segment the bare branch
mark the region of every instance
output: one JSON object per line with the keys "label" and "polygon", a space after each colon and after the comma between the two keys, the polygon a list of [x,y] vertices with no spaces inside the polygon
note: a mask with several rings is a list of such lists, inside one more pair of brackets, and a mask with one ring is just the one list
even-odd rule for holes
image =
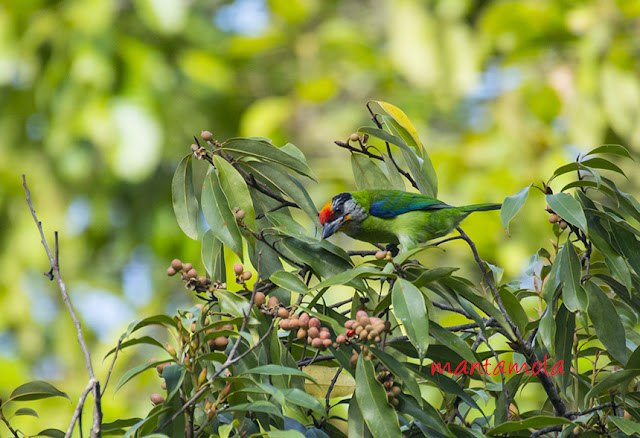
{"label": "bare branch", "polygon": [[[44,235],[42,224],[38,219],[31,198],[31,194],[26,182],[26,177],[23,173],[23,185],[26,195],[26,199],[32,215],[41,236],[41,242],[46,252],[50,262],[51,272],[59,287],[63,300],[73,322],[76,330],[77,338],[83,353],[85,360],[85,365],[89,375],[95,403],[94,407],[93,424],[91,431],[91,438],[101,437],[102,412],[101,405],[101,396],[99,388],[99,382],[96,378],[94,373],[89,351],[84,338],[80,322],[76,314],[67,291],[67,287],[60,275],[58,259],[58,241],[56,232],[56,255],[53,254]],[[82,404],[75,408],[82,410]],[[84,405],[84,399],[80,400]]]}
{"label": "bare branch", "polygon": [[114,353],[114,357],[110,366],[109,370],[107,374],[103,388],[102,387],[101,397],[104,396],[106,389],[116,361],[119,350],[122,340],[123,339],[119,339]]}
{"label": "bare branch", "polygon": [[69,426],[65,435],[65,438],[71,437],[75,424],[79,421],[85,401],[88,395],[95,387],[98,382],[96,379],[90,379],[87,385],[82,393],[80,397],[77,405],[75,409]]}

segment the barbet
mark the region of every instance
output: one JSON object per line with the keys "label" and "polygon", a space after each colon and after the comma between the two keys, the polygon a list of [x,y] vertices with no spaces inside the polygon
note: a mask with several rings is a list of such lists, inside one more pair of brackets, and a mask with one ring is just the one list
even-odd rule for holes
{"label": "barbet", "polygon": [[481,211],[500,210],[501,204],[487,203],[456,207],[447,204],[434,198],[419,194],[394,190],[364,190],[338,194],[325,204],[319,214],[319,219],[323,227],[322,239],[327,238],[337,232],[342,232],[355,239],[372,243],[381,243],[400,244],[404,251],[414,248],[427,241],[447,235],[452,231],[472,212]]}

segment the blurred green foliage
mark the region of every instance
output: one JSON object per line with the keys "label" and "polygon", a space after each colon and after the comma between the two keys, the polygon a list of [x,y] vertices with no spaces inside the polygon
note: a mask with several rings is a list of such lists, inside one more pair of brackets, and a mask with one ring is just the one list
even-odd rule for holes
{"label": "blurred green foliage", "polygon": [[[193,302],[181,287],[163,278],[167,262],[175,257],[198,262],[199,245],[184,238],[172,215],[170,177],[194,136],[206,128],[222,139],[238,135],[270,137],[278,146],[289,140],[305,152],[321,184],[304,181],[317,206],[339,191],[354,189],[348,153],[330,144],[368,123],[363,103],[369,99],[387,100],[402,108],[415,124],[441,181],[439,198],[451,204],[498,202],[530,182],[549,177],[556,167],[603,143],[619,143],[636,152],[640,149],[640,89],[638,57],[640,4],[633,0],[554,1],[374,0],[269,0],[204,1],[8,0],[0,4],[0,310],[0,394],[32,378],[45,378],[75,398],[87,382],[76,377],[86,375],[70,321],[63,311],[55,285],[40,274],[49,268],[24,199],[20,175],[26,173],[38,213],[49,235],[59,229],[61,269],[92,340],[94,358],[99,360],[112,346],[123,327],[133,319]],[[517,278],[544,235],[549,234],[542,196],[538,195],[539,209],[529,202],[507,236],[494,217],[477,215],[464,228],[509,278]],[[130,387],[105,400],[105,421],[146,412],[147,395],[157,383],[148,375],[145,389]],[[65,430],[74,406],[52,399],[43,401],[42,419],[16,418],[16,427],[34,421]],[[123,354],[116,373],[130,362],[144,359]],[[344,237],[333,241],[354,250],[360,245]],[[639,192],[622,178],[616,181],[626,192]],[[464,254],[454,246],[438,259]],[[104,375],[107,363],[95,370]]]}

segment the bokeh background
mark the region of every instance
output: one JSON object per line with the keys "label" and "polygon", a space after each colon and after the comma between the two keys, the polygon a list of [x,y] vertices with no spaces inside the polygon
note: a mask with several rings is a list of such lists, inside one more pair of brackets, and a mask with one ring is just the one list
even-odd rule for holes
{"label": "bokeh background", "polygon": [[[0,395],[5,399],[15,386],[33,379],[49,380],[76,400],[88,379],[70,320],[63,308],[56,285],[41,275],[49,267],[21,188],[21,175],[26,173],[37,212],[50,239],[58,229],[62,272],[87,333],[99,376],[103,379],[109,362],[101,360],[131,320],[192,305],[195,301],[175,279],[167,279],[164,271],[173,257],[199,265],[199,244],[183,236],[173,217],[170,189],[172,172],[200,131],[208,128],[219,141],[234,136],[271,137],[276,145],[292,142],[305,152],[321,183],[304,182],[318,207],[338,191],[354,190],[348,153],[332,144],[370,122],[364,103],[371,99],[384,100],[402,108],[416,126],[439,175],[440,198],[451,204],[498,202],[529,184],[547,180],[558,166],[603,143],[617,143],[640,152],[640,2],[633,0],[544,1],[451,0],[431,1],[407,0],[65,0],[3,0],[0,4]],[[477,214],[464,223],[486,259],[504,268],[507,281],[520,279],[530,255],[552,238],[541,194],[535,191],[506,234],[496,214]],[[150,371],[113,394],[114,385],[127,368],[147,361],[153,351],[123,351],[104,401],[105,422],[147,413],[149,392],[159,392],[159,379]],[[22,417],[11,422],[31,435],[50,426],[66,430],[74,405],[62,398],[28,404],[38,410],[41,419]],[[473,266],[464,245],[453,242],[446,252],[429,253],[427,263]],[[621,164],[630,177],[616,179],[625,191],[639,194],[637,172],[632,164]],[[344,236],[334,241],[350,249],[362,247]]]}

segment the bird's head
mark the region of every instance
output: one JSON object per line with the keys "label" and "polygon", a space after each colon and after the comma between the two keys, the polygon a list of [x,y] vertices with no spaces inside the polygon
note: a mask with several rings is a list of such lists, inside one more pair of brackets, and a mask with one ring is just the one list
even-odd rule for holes
{"label": "bird's head", "polygon": [[340,193],[327,202],[321,210],[319,214],[319,218],[320,222],[323,226],[322,238],[325,239],[339,231],[345,231],[355,225],[359,225],[366,217],[366,210],[356,202],[351,193]]}

